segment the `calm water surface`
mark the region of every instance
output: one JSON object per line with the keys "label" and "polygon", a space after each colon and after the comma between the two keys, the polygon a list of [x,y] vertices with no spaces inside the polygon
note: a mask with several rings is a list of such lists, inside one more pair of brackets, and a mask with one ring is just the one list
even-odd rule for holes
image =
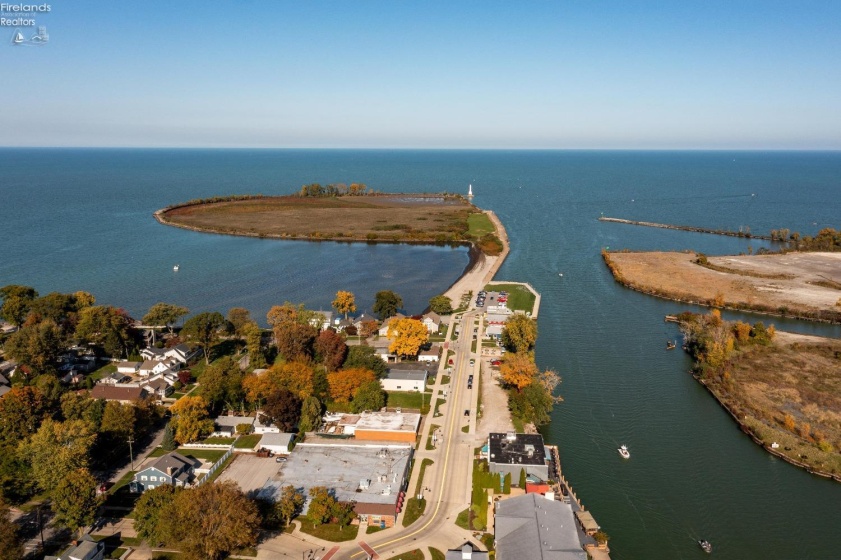
{"label": "calm water surface", "polygon": [[[601,248],[698,250],[710,254],[738,253],[762,246],[760,242],[597,222],[599,215],[719,228],[751,227],[757,233],[784,226],[808,234],[826,226],[841,227],[841,153],[734,153],[383,151],[0,150],[0,283],[33,284],[40,292],[86,289],[102,302],[122,305],[138,316],[157,300],[181,303],[196,311],[244,306],[261,318],[272,304],[288,300],[326,309],[337,289],[354,290],[363,307],[369,307],[376,289],[394,289],[402,294],[410,312],[420,312],[429,298],[449,286],[468,261],[464,249],[288,242],[207,235],[161,226],[150,215],[158,207],[196,197],[236,193],[288,193],[309,182],[362,182],[387,192],[462,191],[472,182],[478,206],[495,210],[507,227],[513,249],[499,277],[531,282],[543,295],[537,361],[562,373],[564,399],[543,434],[560,447],[565,472],[586,505],[609,534],[615,560],[706,558],[694,541],[702,536],[712,541],[716,559],[835,559],[841,557],[841,484],[814,477],[768,455],[744,436],[714,400],[687,373],[691,363],[683,353],[664,351],[665,340],[677,336],[676,326],[663,323],[663,316],[688,307],[625,290],[614,282],[598,256]],[[792,330],[841,338],[841,328],[745,315]],[[622,462],[615,450],[621,442],[629,445],[634,458]]]}

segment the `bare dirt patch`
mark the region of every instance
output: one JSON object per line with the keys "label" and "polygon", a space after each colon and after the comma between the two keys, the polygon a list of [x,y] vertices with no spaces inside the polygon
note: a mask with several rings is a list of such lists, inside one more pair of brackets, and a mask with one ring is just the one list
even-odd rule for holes
{"label": "bare dirt patch", "polygon": [[841,321],[841,309],[838,305],[841,291],[827,286],[825,282],[841,282],[841,253],[818,252],[744,256],[708,257],[709,263],[718,269],[714,270],[696,263],[697,256],[693,253],[657,252],[610,252],[606,258],[617,280],[630,287],[656,295],[685,301],[781,314]]}

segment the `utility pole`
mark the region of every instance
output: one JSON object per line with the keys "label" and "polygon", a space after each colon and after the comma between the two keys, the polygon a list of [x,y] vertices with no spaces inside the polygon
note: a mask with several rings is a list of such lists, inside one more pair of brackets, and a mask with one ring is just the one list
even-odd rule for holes
{"label": "utility pole", "polygon": [[127,441],[128,441],[130,452],[131,470],[134,471],[133,454],[132,443],[133,445],[134,441],[130,435]]}

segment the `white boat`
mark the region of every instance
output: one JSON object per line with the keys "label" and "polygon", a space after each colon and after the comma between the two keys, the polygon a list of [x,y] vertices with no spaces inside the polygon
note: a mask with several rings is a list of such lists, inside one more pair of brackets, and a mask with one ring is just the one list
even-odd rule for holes
{"label": "white boat", "polygon": [[174,265],[173,269],[174,271],[178,271],[180,268],[181,267],[177,264],[175,265]]}
{"label": "white boat", "polygon": [[618,450],[618,451],[621,457],[625,459],[629,459],[630,457],[630,453],[626,445],[622,444]]}
{"label": "white boat", "polygon": [[698,541],[699,546],[707,553],[711,553],[712,549],[712,545],[707,540],[703,539],[702,539]]}

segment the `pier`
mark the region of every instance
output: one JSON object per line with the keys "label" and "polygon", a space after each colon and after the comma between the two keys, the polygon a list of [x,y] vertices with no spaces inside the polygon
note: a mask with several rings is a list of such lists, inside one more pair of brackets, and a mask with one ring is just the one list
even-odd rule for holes
{"label": "pier", "polygon": [[758,235],[752,234],[746,227],[747,231],[739,230],[741,231],[719,230],[692,226],[688,226],[665,224],[643,221],[639,221],[608,217],[601,216],[598,221],[618,223],[649,227],[702,233],[761,240],[774,241],[770,235]]}

